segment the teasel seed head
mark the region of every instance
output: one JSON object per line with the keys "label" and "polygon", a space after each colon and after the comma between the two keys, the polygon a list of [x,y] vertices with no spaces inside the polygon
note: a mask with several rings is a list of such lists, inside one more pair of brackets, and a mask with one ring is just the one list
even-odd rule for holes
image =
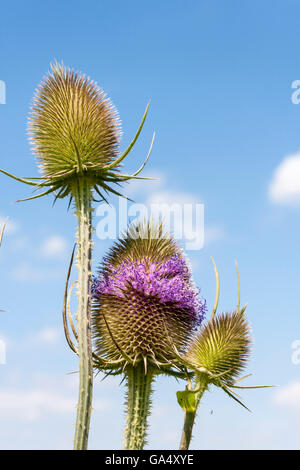
{"label": "teasel seed head", "polygon": [[233,313],[223,313],[217,316],[207,323],[196,336],[186,354],[185,358],[193,369],[201,375],[203,380],[207,383],[211,383],[218,386],[230,386],[234,385],[237,379],[245,367],[249,358],[251,341],[250,336],[250,328],[245,316],[238,311]]}
{"label": "teasel seed head", "polygon": [[171,236],[163,232],[162,225],[154,225],[150,223],[141,223],[130,227],[125,237],[115,244],[102,264],[98,276],[93,285],[94,304],[93,315],[93,326],[96,354],[104,359],[115,361],[121,358],[128,362],[135,364],[141,361],[155,365],[170,363],[175,360],[174,345],[178,351],[184,352],[194,330],[202,321],[207,306],[200,296],[193,284],[189,267],[183,253]]}
{"label": "teasel seed head", "polygon": [[97,84],[81,74],[65,67],[61,64],[53,63],[50,72],[38,88],[34,97],[31,116],[29,120],[29,126],[30,140],[37,159],[40,164],[41,171],[44,176],[55,181],[69,177],[82,171],[90,171],[91,175],[116,159],[118,151],[120,136],[120,125],[116,111],[111,102]]}
{"label": "teasel seed head", "polygon": [[154,133],[147,157],[139,169],[132,174],[125,174],[121,173],[122,162],[131,151],[138,139],[145,122],[149,107],[149,102],[135,136],[128,147],[123,153],[119,155],[119,147],[121,130],[118,115],[116,110],[101,88],[93,81],[84,75],[56,62],[51,65],[51,70],[37,89],[34,99],[28,125],[31,145],[41,171],[41,177],[28,177],[20,178],[0,168],[0,172],[14,179],[43,191],[22,201],[34,199],[53,193],[56,199],[68,196],[72,199],[78,184],[78,179],[84,179],[86,187],[92,192],[94,201],[96,196],[107,202],[106,195],[110,193],[122,196],[113,186],[119,185],[132,179],[150,179],[139,176],[150,156],[154,140]]}

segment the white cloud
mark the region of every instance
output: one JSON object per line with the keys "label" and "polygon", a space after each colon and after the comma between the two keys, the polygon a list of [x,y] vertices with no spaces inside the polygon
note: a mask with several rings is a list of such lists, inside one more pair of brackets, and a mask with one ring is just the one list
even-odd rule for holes
{"label": "white cloud", "polygon": [[300,410],[300,382],[294,382],[282,388],[276,393],[274,397],[274,401],[277,405],[282,406],[289,407],[295,409]]}
{"label": "white cloud", "polygon": [[96,411],[102,411],[110,409],[112,406],[112,405],[108,400],[100,399],[94,399],[93,402],[93,410]]}
{"label": "white cloud", "polygon": [[217,226],[205,226],[205,246],[209,244],[217,241],[224,238],[225,234],[223,229],[221,227]]}
{"label": "white cloud", "polygon": [[41,252],[42,256],[47,257],[59,257],[64,254],[67,248],[68,244],[66,240],[66,239],[61,236],[57,235],[54,235],[45,240],[41,248]]}
{"label": "white cloud", "polygon": [[124,186],[124,189],[120,192],[125,194],[131,198],[135,199],[136,195],[141,195],[139,194],[145,195],[145,193],[149,194],[154,190],[156,191],[164,185],[166,178],[164,174],[161,171],[153,169],[146,172],[143,172],[140,176],[149,178],[153,178],[153,180],[140,180],[136,179],[130,180],[128,185]]}
{"label": "white cloud", "polygon": [[286,205],[296,206],[300,205],[300,152],[285,157],[275,171],[272,180],[269,186],[269,198],[274,203]]}
{"label": "white cloud", "polygon": [[12,337],[4,336],[0,329],[0,341],[2,340],[5,344],[8,349],[14,354],[28,354],[28,351],[38,351],[42,346],[43,350],[48,345],[52,348],[53,345],[57,345],[62,339],[62,334],[60,329],[53,327],[49,326],[33,332],[25,334],[24,336],[17,338]]}
{"label": "white cloud", "polygon": [[44,276],[42,272],[38,269],[31,266],[30,264],[25,262],[19,265],[12,271],[12,275],[15,280],[20,281],[30,281],[37,282],[43,280]]}
{"label": "white cloud", "polygon": [[61,270],[40,269],[27,262],[24,262],[19,265],[13,269],[11,274],[14,280],[24,282],[24,281],[29,282],[41,282],[47,280],[54,280],[60,278],[62,274]]}
{"label": "white cloud", "polygon": [[169,205],[176,204],[202,203],[201,202],[198,197],[192,194],[184,192],[178,192],[166,190],[160,190],[162,191],[157,191],[151,194],[147,202],[150,206],[150,204],[167,204]]}
{"label": "white cloud", "polygon": [[[69,398],[60,393],[53,391],[47,391],[39,388],[30,390],[26,390],[11,388],[0,388],[0,416],[2,420],[5,417],[16,418],[30,421],[38,419],[46,413],[76,413],[76,398]],[[96,411],[101,411],[109,409],[111,405],[109,401],[100,399],[96,399],[93,403],[93,409]]]}
{"label": "white cloud", "polygon": [[46,327],[38,332],[36,335],[36,341],[48,344],[52,344],[57,343],[60,337],[60,332],[61,331],[56,328],[50,327]]}
{"label": "white cloud", "polygon": [[[47,414],[52,414],[71,413],[76,414],[77,396],[77,387],[72,387],[72,390],[68,390],[65,383],[60,383],[61,390],[58,390],[57,383],[52,383],[52,381],[44,379],[42,384],[33,387],[29,389],[15,386],[13,387],[0,387],[0,416],[1,422],[4,418],[15,419],[19,419],[27,421],[31,421],[39,419]],[[95,397],[93,404],[93,411],[103,411],[111,408],[112,404],[109,400]]]}
{"label": "white cloud", "polygon": [[0,415],[2,418],[6,416],[12,417],[16,417],[27,420],[33,420],[37,419],[46,412],[51,413],[74,412],[76,404],[74,400],[59,394],[40,389],[26,390],[4,388],[0,388]]}

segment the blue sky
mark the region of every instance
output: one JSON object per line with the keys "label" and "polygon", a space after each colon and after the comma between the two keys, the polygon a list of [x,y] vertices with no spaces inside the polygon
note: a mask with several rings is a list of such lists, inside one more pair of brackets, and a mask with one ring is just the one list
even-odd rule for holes
{"label": "blue sky", "polygon": [[[232,310],[236,302],[234,259],[239,261],[243,302],[248,302],[248,316],[254,334],[253,355],[248,370],[253,373],[248,384],[279,384],[279,389],[247,391],[243,396],[252,413],[239,408],[219,391],[213,390],[204,399],[197,421],[192,448],[299,448],[300,366],[292,362],[292,343],[300,337],[299,263],[300,201],[300,106],[292,103],[292,82],[300,78],[300,57],[298,53],[300,6],[298,1],[190,1],[167,0],[163,2],[113,1],[46,1],[9,2],[1,6],[0,53],[0,79],[6,83],[7,103],[0,106],[0,167],[22,176],[37,176],[37,167],[28,145],[26,122],[34,90],[55,59],[89,75],[106,91],[119,111],[123,132],[121,148],[126,148],[136,129],[147,102],[151,99],[149,116],[138,144],[126,163],[126,171],[134,170],[144,158],[154,129],[158,136],[145,174],[159,176],[160,181],[129,185],[125,191],[138,202],[148,203],[155,197],[162,201],[193,201],[205,204],[206,243],[202,250],[188,252],[194,269],[194,278],[211,308],[214,295],[214,277],[210,256],[214,257],[221,274],[220,310]],[[16,199],[30,195],[28,188],[1,175],[0,217],[11,217],[0,256],[1,304],[9,312],[0,314],[0,336],[7,344],[7,364],[0,366],[0,448],[71,448],[75,414],[77,374],[68,374],[77,370],[76,360],[64,342],[61,319],[63,289],[68,260],[73,245],[76,222],[65,201],[58,202],[53,209],[50,197],[28,203],[12,204]],[[124,388],[116,378],[103,381],[99,375],[95,384],[95,404],[89,448],[120,448],[122,444]],[[185,385],[159,378],[156,385],[148,448],[178,448],[183,415],[176,402],[175,392]],[[94,267],[98,264],[110,243],[95,238]]]}

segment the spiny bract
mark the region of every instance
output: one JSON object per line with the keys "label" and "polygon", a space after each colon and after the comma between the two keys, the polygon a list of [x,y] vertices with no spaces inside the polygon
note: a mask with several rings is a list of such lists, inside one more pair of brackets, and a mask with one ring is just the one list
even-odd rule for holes
{"label": "spiny bract", "polygon": [[163,232],[162,225],[140,224],[130,228],[125,238],[115,244],[102,264],[98,278],[94,281],[93,292],[95,302],[93,316],[93,325],[96,353],[108,360],[119,360],[122,356],[135,363],[141,360],[155,364],[168,362],[175,359],[174,344],[179,351],[184,350],[195,328],[201,322],[206,308],[205,303],[199,296],[193,284],[190,271],[183,253],[172,238]]}
{"label": "spiny bract", "polygon": [[203,372],[203,376],[207,375],[206,380],[217,385],[223,384],[229,386],[234,384],[235,380],[243,370],[245,366],[250,353],[250,329],[244,314],[233,312],[235,313],[224,313],[216,317],[205,326],[201,330],[194,340],[185,357],[186,359],[196,370],[207,371],[208,375]]}

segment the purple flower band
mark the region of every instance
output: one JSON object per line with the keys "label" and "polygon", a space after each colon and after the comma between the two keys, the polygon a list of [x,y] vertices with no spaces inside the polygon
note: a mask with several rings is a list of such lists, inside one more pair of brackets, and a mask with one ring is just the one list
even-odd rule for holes
{"label": "purple flower band", "polygon": [[108,266],[108,273],[100,274],[99,278],[94,278],[92,289],[92,293],[96,297],[102,294],[107,294],[120,297],[124,297],[124,292],[130,290],[130,287],[145,294],[145,296],[157,296],[163,304],[170,302],[178,304],[178,308],[186,310],[200,323],[204,316],[206,309],[206,302],[199,297],[199,290],[194,287],[192,283],[190,270],[186,263],[185,259],[178,255],[175,255],[162,263],[153,262],[146,258],[142,260],[124,262],[116,267],[112,265]]}

